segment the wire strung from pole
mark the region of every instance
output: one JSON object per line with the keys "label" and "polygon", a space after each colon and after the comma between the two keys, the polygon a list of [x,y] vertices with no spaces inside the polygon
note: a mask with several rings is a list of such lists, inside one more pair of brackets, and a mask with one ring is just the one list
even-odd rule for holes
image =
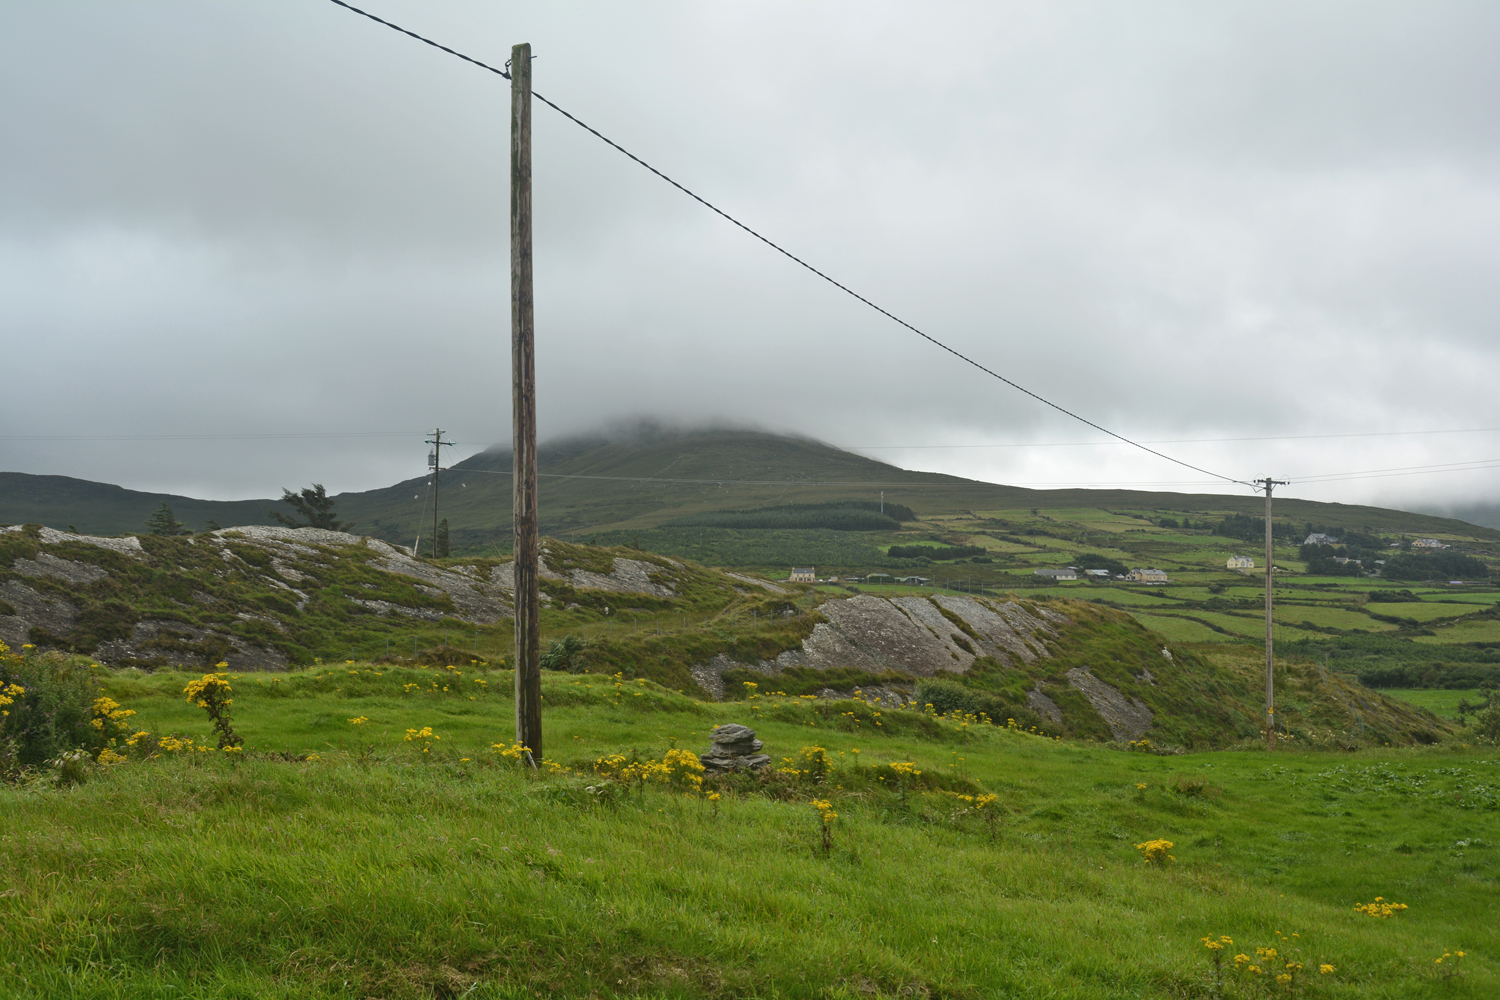
{"label": "wire strung from pole", "polygon": [[[870,308],[953,356],[1039,402],[1106,435],[1167,461],[1225,482],[1254,487],[1248,482],[1196,466],[1117,433],[1066,408],[1027,388],[944,343],[833,278],[721,209],[539,93],[532,89],[532,96],[662,180],[759,241]],[[330,0],[338,5],[505,78],[510,74],[360,9],[342,0]]]}

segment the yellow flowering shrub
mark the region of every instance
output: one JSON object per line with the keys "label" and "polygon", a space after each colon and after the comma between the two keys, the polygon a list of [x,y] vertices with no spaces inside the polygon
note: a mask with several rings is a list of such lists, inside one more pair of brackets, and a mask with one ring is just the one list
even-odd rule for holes
{"label": "yellow flowering shrub", "polygon": [[804,746],[796,758],[782,758],[782,765],[776,771],[808,783],[821,784],[826,780],[832,769],[832,765],[825,748],[818,746]]}
{"label": "yellow flowering shrub", "polygon": [[216,731],[219,735],[218,748],[237,747],[243,743],[243,739],[234,733],[230,720],[230,708],[233,703],[232,690],[227,673],[228,662],[221,662],[216,665],[216,672],[204,675],[200,680],[190,682],[184,689],[186,700],[205,710]]}
{"label": "yellow flowering shrub", "polygon": [[1175,862],[1176,858],[1169,853],[1174,846],[1173,842],[1163,839],[1157,839],[1134,845],[1136,849],[1141,851],[1144,862],[1150,865],[1157,865],[1169,860]]}

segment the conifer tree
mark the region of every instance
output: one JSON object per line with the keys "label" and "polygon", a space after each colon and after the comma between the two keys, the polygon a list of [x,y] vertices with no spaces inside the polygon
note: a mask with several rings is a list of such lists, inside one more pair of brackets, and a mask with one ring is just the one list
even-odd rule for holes
{"label": "conifer tree", "polygon": [[335,500],[327,496],[323,485],[314,483],[311,487],[303,489],[300,494],[284,488],[282,502],[292,507],[301,515],[301,519],[290,517],[274,509],[268,512],[272,518],[289,527],[296,528],[312,527],[338,531],[350,531],[353,523],[341,522],[334,517],[333,508]]}
{"label": "conifer tree", "polygon": [[166,536],[178,536],[192,533],[190,528],[177,521],[171,508],[167,503],[162,502],[157,510],[146,522],[149,533],[153,535]]}

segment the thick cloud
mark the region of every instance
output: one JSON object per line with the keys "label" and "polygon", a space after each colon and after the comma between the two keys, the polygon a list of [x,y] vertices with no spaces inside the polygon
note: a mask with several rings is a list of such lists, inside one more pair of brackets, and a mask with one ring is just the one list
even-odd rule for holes
{"label": "thick cloud", "polygon": [[[1310,482],[1319,475],[1500,458],[1500,433],[1306,438],[1301,436],[1495,427],[1500,209],[1496,180],[1500,12],[1479,4],[501,4],[370,1],[375,11],[498,65],[514,40],[534,43],[536,89],[832,274],[961,351],[1076,412],[1218,473],[1308,479],[1295,493],[1325,499],[1411,503],[1481,499],[1500,484],[1500,471]],[[500,79],[324,2],[49,4],[0,7],[0,114],[8,125],[0,172],[0,325],[7,357],[0,466],[215,497],[262,495],[317,479],[336,490],[368,488],[421,472],[421,430],[437,422],[472,449],[508,439],[507,85]],[[535,138],[540,409],[543,436],[582,432],[628,416],[748,422],[862,448],[895,463],[1017,483],[1204,483],[1204,476],[1110,443],[1018,394],[848,299],[538,105]]]}

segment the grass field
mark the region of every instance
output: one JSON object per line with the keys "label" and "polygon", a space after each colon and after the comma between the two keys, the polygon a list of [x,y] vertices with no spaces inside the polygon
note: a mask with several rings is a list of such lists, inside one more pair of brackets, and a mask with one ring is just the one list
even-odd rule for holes
{"label": "grass field", "polygon": [[1217,632],[1195,621],[1180,617],[1133,612],[1133,616],[1144,625],[1173,642],[1224,642],[1235,641],[1234,637]]}
{"label": "grass field", "polygon": [[1459,717],[1457,709],[1459,700],[1466,700],[1472,703],[1480,702],[1483,698],[1478,690],[1418,689],[1383,689],[1380,693],[1392,698],[1403,700],[1433,712],[1441,717],[1457,721]]}
{"label": "grass field", "polygon": [[[0,788],[0,991],[15,997],[850,997],[891,996],[1100,998],[1213,996],[1204,935],[1233,937],[1232,954],[1269,946],[1305,965],[1297,991],[1311,997],[1490,997],[1500,989],[1495,920],[1500,754],[1452,742],[1415,750],[1233,752],[1159,757],[840,702],[768,697],[735,704],[704,704],[648,684],[587,675],[545,676],[547,756],[571,770],[530,778],[490,748],[513,731],[508,674],[386,668],[360,663],[280,676],[236,678],[236,727],[247,739],[242,757],[213,752],[101,767],[79,788]],[[592,774],[587,763],[612,751],[657,759],[673,746],[703,749],[708,727],[729,720],[754,725],[775,760],[821,745],[834,765],[822,784],[787,774],[718,785],[719,801],[650,784],[637,791]],[[111,691],[146,727],[206,737],[203,715],[180,699],[185,674],[119,675]],[[1411,907],[1388,920],[1353,912],[1379,895]],[[1175,860],[1149,866],[1134,844],[1170,839]],[[832,804],[831,851],[824,857],[815,797]],[[1226,996],[1263,996],[1242,973],[1229,975]],[[994,825],[966,795],[997,794]],[[1433,959],[1463,949],[1459,977]],[[430,725],[433,739],[405,737]]]}
{"label": "grass field", "polygon": [[1439,625],[1434,630],[1436,634],[1429,636],[1418,636],[1414,641],[1430,644],[1446,644],[1488,642],[1500,642],[1500,620],[1490,619],[1484,620],[1460,622],[1452,625]]}

